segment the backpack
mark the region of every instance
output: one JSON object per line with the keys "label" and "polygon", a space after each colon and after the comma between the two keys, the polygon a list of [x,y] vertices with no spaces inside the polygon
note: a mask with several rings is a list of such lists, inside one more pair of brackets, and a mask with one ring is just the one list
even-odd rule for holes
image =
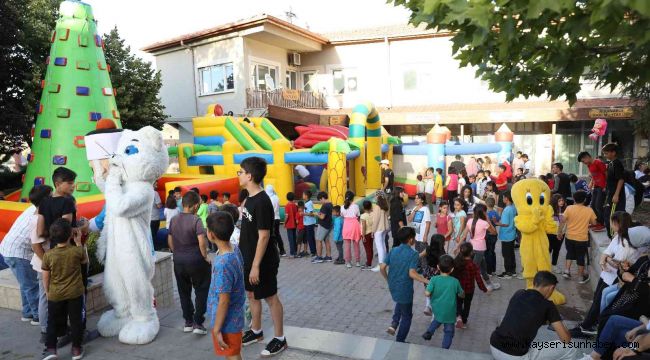
{"label": "backpack", "polygon": [[635,192],[634,197],[634,208],[638,207],[643,201],[643,197],[645,189],[643,185],[636,177],[634,172],[625,170],[624,175],[624,179],[625,183],[633,187]]}

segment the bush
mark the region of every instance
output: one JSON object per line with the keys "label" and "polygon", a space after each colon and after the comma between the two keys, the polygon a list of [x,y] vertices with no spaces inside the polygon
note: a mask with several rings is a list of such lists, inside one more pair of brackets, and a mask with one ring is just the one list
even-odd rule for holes
{"label": "bush", "polygon": [[104,272],[104,265],[100,264],[96,257],[97,243],[99,237],[99,233],[91,232],[89,236],[86,244],[89,258],[89,276],[95,275]]}

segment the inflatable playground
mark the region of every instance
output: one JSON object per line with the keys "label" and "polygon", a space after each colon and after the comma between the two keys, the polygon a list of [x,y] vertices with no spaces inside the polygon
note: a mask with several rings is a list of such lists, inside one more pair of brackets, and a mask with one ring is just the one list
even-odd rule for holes
{"label": "inflatable playground", "polygon": [[[371,102],[355,106],[349,116],[349,127],[314,125],[296,127],[299,137],[293,141],[286,138],[269,119],[225,116],[220,105],[210,105],[205,115],[193,119],[193,142],[168,148],[169,156],[178,158],[180,173],[163,175],[157,182],[157,190],[164,203],[169,190],[180,187],[183,193],[194,187],[206,195],[211,190],[231,193],[231,201],[237,204],[239,188],[237,173],[241,161],[252,156],[262,157],[269,165],[265,185],[273,185],[283,206],[286,202],[286,192],[295,192],[298,196],[308,189],[314,194],[319,190],[327,191],[332,203],[342,205],[345,192],[350,189],[361,199],[373,196],[376,190],[381,188],[380,160],[389,159],[396,174],[414,179],[411,175],[425,167],[444,167],[446,155],[462,154],[497,153],[499,162],[510,159],[513,133],[504,125],[495,135],[495,144],[460,144],[452,142],[449,130],[436,125],[427,135],[426,143],[403,144],[382,128],[379,114]],[[82,2],[62,1],[60,8],[60,16],[51,35],[51,47],[47,62],[47,70],[41,85],[43,91],[36,109],[37,118],[32,135],[33,140],[22,188],[8,195],[5,201],[0,201],[0,241],[19,215],[30,206],[26,199],[33,186],[44,184],[52,186],[52,172],[63,165],[77,173],[74,195],[77,203],[77,216],[92,218],[100,212],[104,203],[103,195],[93,181],[93,171],[86,155],[86,135],[105,119],[121,128],[120,115],[114,98],[120,94],[113,89],[110,78],[110,66],[106,63],[102,38],[97,32],[96,21],[90,6]],[[401,183],[410,194],[414,194],[414,183],[398,176],[396,183]],[[300,167],[301,176],[294,175]]]}

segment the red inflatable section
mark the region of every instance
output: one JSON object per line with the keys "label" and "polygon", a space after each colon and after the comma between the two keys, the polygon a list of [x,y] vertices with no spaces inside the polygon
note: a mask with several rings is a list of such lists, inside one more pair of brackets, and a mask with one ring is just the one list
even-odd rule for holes
{"label": "red inflatable section", "polygon": [[333,137],[347,140],[349,131],[346,127],[337,125],[327,126],[310,124],[309,126],[299,126],[295,127],[296,131],[301,135],[294,141],[294,148],[310,148],[320,142],[326,141]]}

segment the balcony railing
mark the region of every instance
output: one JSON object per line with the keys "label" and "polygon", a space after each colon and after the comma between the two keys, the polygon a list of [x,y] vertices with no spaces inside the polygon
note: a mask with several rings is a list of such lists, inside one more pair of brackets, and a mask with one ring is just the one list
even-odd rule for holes
{"label": "balcony railing", "polygon": [[286,89],[264,90],[260,90],[248,88],[246,91],[246,104],[248,109],[265,108],[269,105],[273,105],[288,108],[299,108],[322,109],[327,109],[327,104],[325,95],[321,93],[310,91]]}

